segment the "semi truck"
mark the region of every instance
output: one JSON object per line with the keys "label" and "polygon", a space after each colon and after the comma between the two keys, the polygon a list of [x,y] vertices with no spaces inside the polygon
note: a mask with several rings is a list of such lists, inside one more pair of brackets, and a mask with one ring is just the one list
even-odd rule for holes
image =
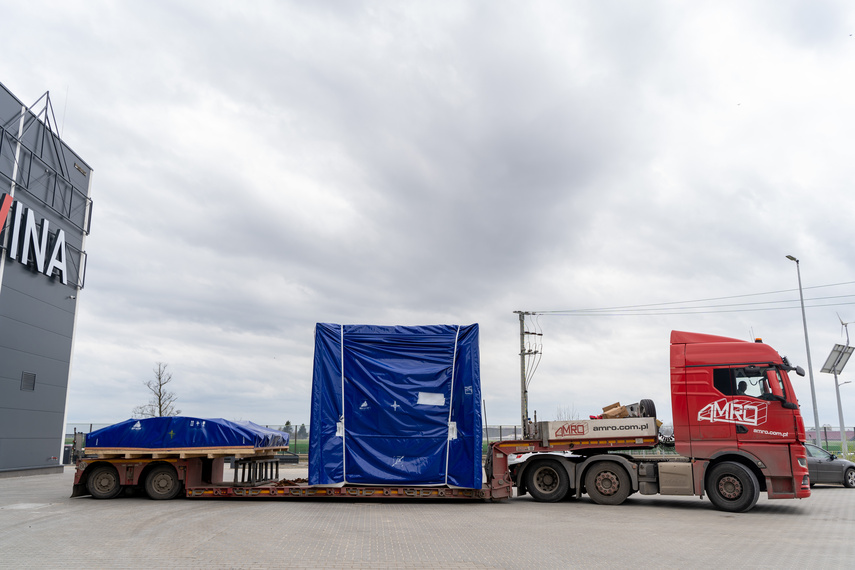
{"label": "semi truck", "polygon": [[526,461],[514,464],[509,473],[518,494],[530,493],[538,501],[559,501],[572,492],[577,498],[584,492],[598,504],[620,504],[633,492],[644,494],[707,496],[717,509],[741,513],[754,507],[762,491],[771,499],[804,498],[811,495],[805,447],[805,428],[788,372],[804,373],[766,344],[704,334],[672,331],[670,356],[673,441],[678,457],[637,457],[631,450],[652,447],[657,441],[654,404],[649,400],[640,401],[635,416],[622,420],[594,420],[536,423],[534,442],[496,442],[491,459],[504,465],[511,454],[526,454]]}
{"label": "semi truck", "polygon": [[750,511],[763,491],[771,499],[810,497],[810,487],[805,448],[805,427],[788,373],[805,374],[767,344],[705,334],[672,331],[670,341],[670,379],[675,455],[637,454],[637,450],[651,450],[661,443],[654,402],[642,399],[628,411],[628,417],[562,421],[535,421],[524,425],[523,439],[491,443],[484,464],[484,483],[478,490],[446,486],[380,485],[310,485],[305,481],[280,480],[276,457],[261,455],[238,456],[233,462],[234,476],[229,482],[224,480],[225,457],[206,452],[102,454],[77,461],[72,496],[90,495],[102,499],[117,497],[124,489],[143,488],[152,499],[172,499],[182,494],[189,498],[241,497],[290,499],[307,498],[419,498],[499,501],[529,493],[536,501],[553,502],[586,494],[597,504],[618,505],[633,493],[708,497],[716,508],[730,512]]}

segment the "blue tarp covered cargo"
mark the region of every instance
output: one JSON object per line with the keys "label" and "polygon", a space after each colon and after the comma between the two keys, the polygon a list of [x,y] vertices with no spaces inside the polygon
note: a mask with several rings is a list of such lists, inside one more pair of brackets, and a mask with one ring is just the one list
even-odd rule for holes
{"label": "blue tarp covered cargo", "polygon": [[287,447],[289,442],[289,434],[268,428],[249,422],[235,422],[223,419],[210,419],[176,416],[139,419],[131,419],[88,433],[86,440],[86,450],[99,448],[112,449],[153,449],[210,448],[214,447],[233,448],[250,447],[254,448]]}
{"label": "blue tarp covered cargo", "polygon": [[309,485],[332,485],[350,484],[381,485],[396,484],[482,488],[481,454],[482,438],[478,325],[390,326],[320,324],[316,326],[312,394],[309,460]]}

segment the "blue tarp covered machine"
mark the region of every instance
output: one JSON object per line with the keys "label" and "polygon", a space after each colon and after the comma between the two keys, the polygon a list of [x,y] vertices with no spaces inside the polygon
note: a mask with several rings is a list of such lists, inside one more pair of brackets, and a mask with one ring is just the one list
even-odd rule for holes
{"label": "blue tarp covered machine", "polygon": [[178,416],[140,419],[131,419],[88,433],[86,440],[86,450],[109,449],[134,449],[139,450],[205,448],[278,448],[287,447],[289,443],[289,434],[281,431],[268,428],[247,421],[235,422],[219,418],[208,419]]}
{"label": "blue tarp covered machine", "polygon": [[478,325],[387,326],[320,324],[316,326],[312,393],[309,459],[309,484],[335,486],[348,484],[387,485],[396,484],[482,488],[482,445],[480,371]]}

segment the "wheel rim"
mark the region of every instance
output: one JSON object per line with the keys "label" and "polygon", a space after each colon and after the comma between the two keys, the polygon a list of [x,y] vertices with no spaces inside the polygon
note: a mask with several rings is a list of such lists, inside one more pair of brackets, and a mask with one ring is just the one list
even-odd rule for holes
{"label": "wheel rim", "polygon": [[742,493],[742,484],[737,477],[730,475],[726,475],[719,480],[718,485],[719,494],[723,497],[730,500],[737,499]]}
{"label": "wheel rim", "polygon": [[108,472],[104,472],[97,475],[94,480],[94,486],[96,490],[102,493],[108,493],[114,489],[117,481],[113,474]]}
{"label": "wheel rim", "polygon": [[152,481],[152,486],[155,491],[160,494],[164,494],[168,493],[173,489],[174,485],[173,477],[164,473],[160,473],[155,476]]}
{"label": "wheel rim", "polygon": [[613,495],[619,491],[620,486],[620,482],[616,475],[609,471],[605,471],[598,474],[595,480],[595,485],[597,490],[600,494],[608,496]]}
{"label": "wheel rim", "polygon": [[534,480],[536,486],[538,490],[545,493],[549,493],[553,491],[558,487],[559,481],[557,473],[551,468],[543,467],[536,472]]}
{"label": "wheel rim", "polygon": [[849,469],[846,473],[846,477],[848,481],[848,483],[850,487],[855,487],[855,470],[851,469]]}

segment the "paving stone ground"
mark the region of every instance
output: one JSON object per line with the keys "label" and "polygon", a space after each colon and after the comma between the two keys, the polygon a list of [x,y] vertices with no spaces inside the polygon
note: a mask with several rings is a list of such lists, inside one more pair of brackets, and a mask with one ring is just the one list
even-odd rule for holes
{"label": "paving stone ground", "polygon": [[[607,507],[594,504],[586,498],[554,504],[536,503],[527,496],[498,503],[462,503],[447,501],[294,500],[186,499],[154,502],[142,496],[99,501],[86,497],[70,499],[73,471],[70,467],[62,474],[0,479],[0,568],[344,568],[348,569],[391,568],[846,568],[855,568],[855,489],[816,487],[810,499],[768,501],[764,495],[751,513],[729,514],[714,510],[708,500],[689,497],[647,497],[633,494],[622,506]],[[305,467],[285,468],[283,478],[306,477]]]}

